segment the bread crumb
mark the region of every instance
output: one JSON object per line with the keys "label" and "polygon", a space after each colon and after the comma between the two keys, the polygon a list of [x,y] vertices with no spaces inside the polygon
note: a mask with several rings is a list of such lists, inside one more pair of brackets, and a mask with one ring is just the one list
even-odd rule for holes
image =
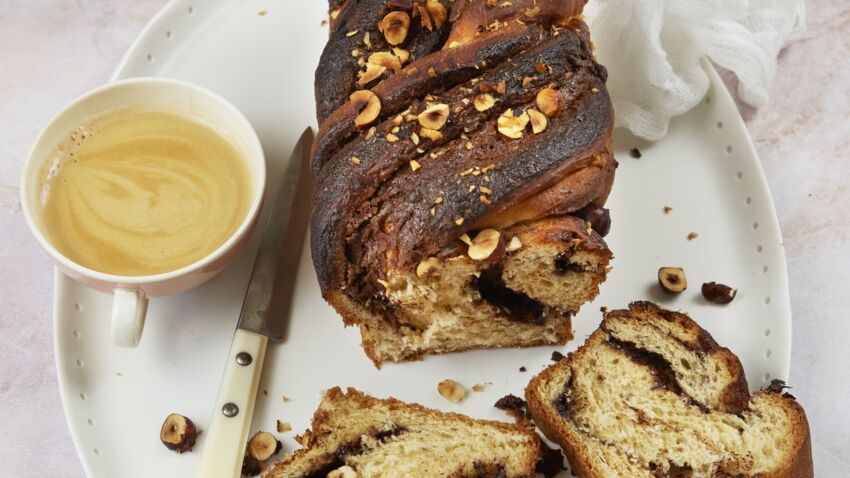
{"label": "bread crumb", "polygon": [[452,402],[457,403],[461,402],[466,397],[467,393],[466,389],[462,385],[455,381],[450,379],[446,379],[439,383],[437,388],[440,395]]}
{"label": "bread crumb", "polygon": [[264,16],[268,13],[267,10],[260,10],[258,13],[259,16]]}
{"label": "bread crumb", "polygon": [[291,424],[287,422],[282,422],[278,419],[276,423],[278,433],[282,433],[287,432],[292,430]]}
{"label": "bread crumb", "polygon": [[672,207],[668,206],[664,206],[663,209],[664,214],[668,214],[672,211]]}
{"label": "bread crumb", "polygon": [[283,395],[282,398],[283,402],[289,402],[291,400],[290,397]]}
{"label": "bread crumb", "polygon": [[690,232],[687,236],[687,238],[690,242],[698,237],[698,234],[695,232]]}
{"label": "bread crumb", "polygon": [[524,366],[522,366],[519,368],[519,372],[526,372],[527,370],[528,369]]}
{"label": "bread crumb", "polygon": [[483,392],[485,389],[485,385],[481,384],[475,384],[472,386],[472,390],[475,392]]}

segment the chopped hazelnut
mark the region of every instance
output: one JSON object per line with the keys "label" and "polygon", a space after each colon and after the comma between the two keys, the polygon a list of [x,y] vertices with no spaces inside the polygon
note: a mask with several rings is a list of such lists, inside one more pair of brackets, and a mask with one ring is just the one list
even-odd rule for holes
{"label": "chopped hazelnut", "polygon": [[180,453],[192,450],[199,432],[193,422],[189,418],[179,414],[173,413],[168,415],[162,425],[160,432],[160,441],[170,450]]}
{"label": "chopped hazelnut", "polygon": [[392,50],[395,55],[403,65],[405,63],[409,60],[410,55],[409,51],[401,48],[394,47]]}
{"label": "chopped hazelnut", "polygon": [[547,87],[539,91],[536,96],[536,102],[539,110],[550,117],[556,116],[560,111],[563,106],[563,98],[561,93],[557,90]]}
{"label": "chopped hazelnut", "polygon": [[368,90],[357,90],[350,95],[350,99],[352,107],[357,114],[354,120],[356,127],[362,127],[367,126],[376,120],[380,114],[381,106],[380,100],[375,94]]}
{"label": "chopped hazelnut", "polygon": [[365,72],[359,72],[358,74],[359,78],[357,82],[358,86],[364,86],[378,78],[388,69],[383,66],[371,63],[367,63]]}
{"label": "chopped hazelnut", "polygon": [[538,134],[542,132],[547,128],[548,123],[547,116],[535,109],[532,108],[527,110],[528,115],[530,119],[532,130],[534,134]]}
{"label": "chopped hazelnut", "polygon": [[350,466],[345,465],[330,472],[326,475],[326,478],[358,478],[358,472]]}
{"label": "chopped hazelnut", "polygon": [[522,247],[522,245],[521,241],[518,236],[513,236],[507,244],[506,247],[506,251],[508,252],[512,252],[518,250]]}
{"label": "chopped hazelnut", "polygon": [[409,164],[412,171],[415,171],[421,168],[421,164],[418,161],[414,160],[410,160]]}
{"label": "chopped hazelnut", "polygon": [[430,16],[433,21],[433,23],[437,28],[441,28],[445,22],[448,16],[447,10],[442,4],[442,3],[436,0],[428,0],[426,4],[425,8],[427,12]]}
{"label": "chopped hazelnut", "polygon": [[728,304],[736,297],[737,291],[726,285],[713,282],[703,283],[701,290],[703,297],[709,302],[717,304]]}
{"label": "chopped hazelnut", "polygon": [[281,442],[276,439],[271,433],[263,431],[259,431],[248,441],[248,452],[252,457],[261,462],[264,462],[279,452],[282,447]]}
{"label": "chopped hazelnut", "polygon": [[494,106],[496,101],[494,97],[488,93],[484,93],[476,96],[474,100],[474,106],[477,111],[482,112],[487,110]]}
{"label": "chopped hazelnut", "polygon": [[508,109],[498,118],[497,123],[498,131],[505,136],[512,139],[520,139],[523,135],[523,131],[530,120],[528,115],[525,111],[519,116],[515,116],[512,109]]}
{"label": "chopped hazelnut", "polygon": [[387,42],[391,45],[398,45],[404,42],[407,36],[410,24],[410,17],[406,12],[400,11],[392,11],[382,18],[379,24],[379,30],[382,31]]}
{"label": "chopped hazelnut", "polygon": [[350,160],[351,160],[352,163],[356,165],[360,165],[361,164],[361,160],[359,158],[352,156]]}
{"label": "chopped hazelnut", "polygon": [[466,232],[459,237],[460,240],[469,246],[473,245],[472,244],[472,241],[468,234]]}
{"label": "chopped hazelnut", "polygon": [[401,60],[390,52],[377,52],[371,54],[368,58],[368,63],[374,65],[380,66],[391,69],[395,72],[398,72],[401,68]]}
{"label": "chopped hazelnut", "polygon": [[447,120],[449,115],[449,106],[446,104],[439,103],[431,105],[418,115],[418,121],[423,127],[434,130],[438,130],[443,127]]}
{"label": "chopped hazelnut", "polygon": [[501,235],[498,230],[490,229],[484,229],[477,234],[468,248],[468,255],[472,260],[480,261],[488,259],[499,247],[504,244]]}
{"label": "chopped hazelnut", "polygon": [[687,236],[687,238],[690,242],[698,237],[698,233],[694,232],[690,232]]}
{"label": "chopped hazelnut", "polygon": [[466,396],[467,392],[463,386],[454,380],[447,379],[438,384],[438,390],[439,394],[451,402],[458,403],[462,401]]}
{"label": "chopped hazelnut", "polygon": [[431,256],[427,258],[419,263],[416,268],[416,275],[420,278],[434,274],[439,272],[443,269],[443,265],[439,258]]}
{"label": "chopped hazelnut", "polygon": [[435,142],[440,141],[444,136],[438,131],[428,128],[424,127],[420,129],[419,134],[420,136],[431,140]]}
{"label": "chopped hazelnut", "polygon": [[459,217],[454,220],[454,223],[459,226],[463,224],[464,220],[464,218],[463,217]]}

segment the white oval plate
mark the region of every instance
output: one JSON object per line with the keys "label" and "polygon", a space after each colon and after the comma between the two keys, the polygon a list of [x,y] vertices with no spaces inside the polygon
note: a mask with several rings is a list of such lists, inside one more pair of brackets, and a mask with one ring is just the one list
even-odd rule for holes
{"label": "white oval plate", "polygon": [[[743,361],[751,388],[762,388],[770,378],[787,378],[790,354],[790,309],[783,247],[773,205],[754,149],[732,99],[713,70],[706,64],[713,82],[704,103],[674,121],[665,140],[649,145],[619,130],[614,138],[620,166],[609,205],[614,225],[607,240],[617,259],[597,301],[584,307],[574,321],[576,340],[559,350],[573,351],[600,322],[599,307],[620,308],[632,300],[647,299],[688,312]],[[152,301],[140,348],[133,350],[112,347],[109,338],[110,297],[78,285],[57,271],[55,290],[55,342],[59,383],[67,420],[85,470],[90,477],[192,477],[199,453],[177,455],[163,448],[157,436],[166,414],[176,411],[192,418],[203,429],[208,422],[258,243],[256,238],[223,274],[198,289],[176,297]],[[324,2],[270,2],[259,0],[203,1],[174,0],[163,9],[144,30],[116,70],[113,79],[135,76],[165,76],[199,83],[226,97],[244,112],[258,132],[267,155],[269,178],[277,178],[303,126],[314,125],[313,73],[326,38]],[[293,424],[293,432],[281,434],[286,452],[298,447],[291,437],[305,429],[323,390],[335,385],[353,386],[378,396],[390,396],[480,418],[509,419],[491,405],[506,393],[521,394],[529,378],[548,364],[553,347],[465,352],[375,369],[361,350],[357,330],[343,327],[340,318],[321,299],[307,247],[298,274],[293,320],[286,343],[270,346],[252,428],[274,431],[276,419]],[[684,266],[692,287],[672,299],[658,291],[655,271],[665,265]],[[437,394],[436,383],[450,377],[468,386],[488,382],[485,392],[473,393],[460,405],[450,404]],[[738,288],[738,297],[728,306],[711,306],[700,297],[699,286],[706,281],[725,282]],[[644,156],[637,161],[628,154],[636,146]],[[686,237],[693,230],[699,237],[690,241]],[[204,446],[202,433],[196,451]]]}

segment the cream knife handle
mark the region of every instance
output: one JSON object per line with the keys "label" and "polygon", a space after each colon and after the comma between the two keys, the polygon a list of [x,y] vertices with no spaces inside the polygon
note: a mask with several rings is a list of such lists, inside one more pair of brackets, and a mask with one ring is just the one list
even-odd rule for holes
{"label": "cream knife handle", "polygon": [[253,413],[263,363],[268,339],[264,336],[243,330],[237,329],[232,343],[220,388],[217,396],[212,418],[204,439],[196,478],[237,478],[241,476],[241,469]]}

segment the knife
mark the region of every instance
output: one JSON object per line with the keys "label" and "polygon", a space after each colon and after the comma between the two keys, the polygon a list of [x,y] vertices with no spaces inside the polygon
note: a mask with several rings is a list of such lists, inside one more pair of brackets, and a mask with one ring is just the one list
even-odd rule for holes
{"label": "knife", "polygon": [[298,264],[301,253],[309,215],[309,200],[311,192],[311,180],[309,168],[309,154],[313,139],[313,131],[308,127],[299,138],[283,174],[276,199],[272,204],[227,360],[212,419],[207,431],[196,477],[201,478],[232,478],[240,476],[251,421],[268,340],[280,341],[285,338],[289,312]]}

